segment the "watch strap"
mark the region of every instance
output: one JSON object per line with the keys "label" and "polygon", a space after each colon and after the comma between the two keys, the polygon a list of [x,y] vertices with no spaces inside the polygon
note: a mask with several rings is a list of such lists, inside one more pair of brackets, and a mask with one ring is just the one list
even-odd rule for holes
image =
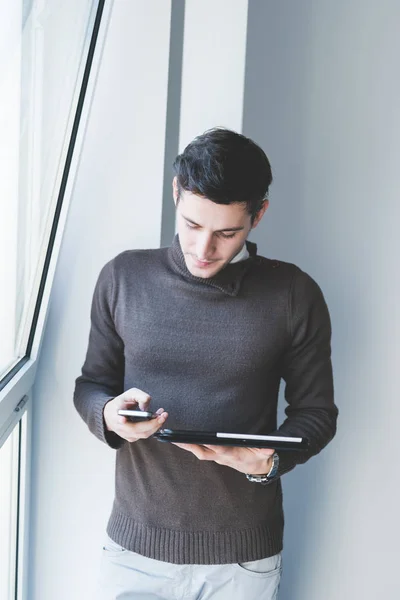
{"label": "watch strap", "polygon": [[272,465],[270,471],[266,474],[262,475],[258,475],[246,474],[246,478],[251,482],[264,484],[265,485],[275,477],[278,471],[279,463],[279,456],[275,451],[273,458]]}

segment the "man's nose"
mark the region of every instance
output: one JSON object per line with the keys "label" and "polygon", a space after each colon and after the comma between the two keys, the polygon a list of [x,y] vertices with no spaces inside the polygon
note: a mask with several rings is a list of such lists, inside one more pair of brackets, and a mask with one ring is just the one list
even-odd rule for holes
{"label": "man's nose", "polygon": [[214,242],[212,234],[208,234],[204,233],[204,234],[200,235],[197,241],[196,248],[196,255],[199,260],[206,260],[210,259],[215,250],[214,246]]}

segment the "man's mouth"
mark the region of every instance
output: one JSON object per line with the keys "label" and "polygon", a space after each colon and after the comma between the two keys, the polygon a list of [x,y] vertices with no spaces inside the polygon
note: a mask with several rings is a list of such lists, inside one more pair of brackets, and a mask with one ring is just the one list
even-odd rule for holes
{"label": "man's mouth", "polygon": [[204,268],[210,266],[214,262],[216,261],[208,261],[200,260],[193,256],[192,255],[192,259],[196,266],[200,268]]}

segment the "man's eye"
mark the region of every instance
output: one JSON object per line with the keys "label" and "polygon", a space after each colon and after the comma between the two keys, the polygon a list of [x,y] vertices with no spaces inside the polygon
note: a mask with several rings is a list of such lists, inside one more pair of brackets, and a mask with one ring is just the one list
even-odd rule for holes
{"label": "man's eye", "polygon": [[226,238],[233,238],[236,234],[236,232],[229,234],[225,234],[221,232],[221,234],[220,232],[221,237]]}
{"label": "man's eye", "polygon": [[[226,234],[222,232],[219,232],[217,235],[225,239],[229,239],[234,237],[235,236],[237,232],[234,232],[230,234]],[[198,229],[198,226],[185,221],[185,223],[186,227],[192,230]]]}

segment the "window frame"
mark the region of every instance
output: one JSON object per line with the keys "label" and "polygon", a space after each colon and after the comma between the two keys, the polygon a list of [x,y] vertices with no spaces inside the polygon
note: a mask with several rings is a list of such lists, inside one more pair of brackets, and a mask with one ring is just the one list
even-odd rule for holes
{"label": "window frame", "polygon": [[[25,356],[18,359],[0,381],[0,446],[3,437],[5,425],[12,416],[15,408],[23,396],[28,393],[34,381],[48,309],[52,285],[70,203],[76,174],[78,167],[100,61],[112,8],[113,0],[94,0],[87,29],[93,33],[86,37],[82,53],[86,58],[80,65],[78,80],[82,82],[79,90],[75,90],[74,105],[77,96],[75,113],[71,119],[72,123],[71,133],[64,156],[60,157],[64,165],[60,182],[55,211],[51,224],[47,247],[41,256],[40,261],[43,266],[35,300],[30,309],[31,315],[29,332]],[[16,417],[15,424],[19,421]]]}
{"label": "window frame", "polygon": [[[29,309],[29,327],[25,355],[17,360],[3,376],[0,381],[0,449],[13,431],[19,426],[20,444],[18,487],[17,530],[16,585],[15,600],[28,600],[28,589],[29,508],[30,504],[30,458],[32,447],[31,427],[33,404],[31,395],[35,379],[54,277],[79,163],[106,38],[111,17],[114,0],[92,0],[87,27],[87,32],[82,49],[82,58],[77,75],[77,81],[81,83],[74,92],[71,104],[72,109],[67,128],[68,140],[60,157],[62,172],[55,182],[58,186],[57,200],[51,223],[46,232],[47,245],[39,260],[43,266],[38,284],[35,288],[36,296]],[[22,418],[27,413],[26,426],[22,427]]]}

